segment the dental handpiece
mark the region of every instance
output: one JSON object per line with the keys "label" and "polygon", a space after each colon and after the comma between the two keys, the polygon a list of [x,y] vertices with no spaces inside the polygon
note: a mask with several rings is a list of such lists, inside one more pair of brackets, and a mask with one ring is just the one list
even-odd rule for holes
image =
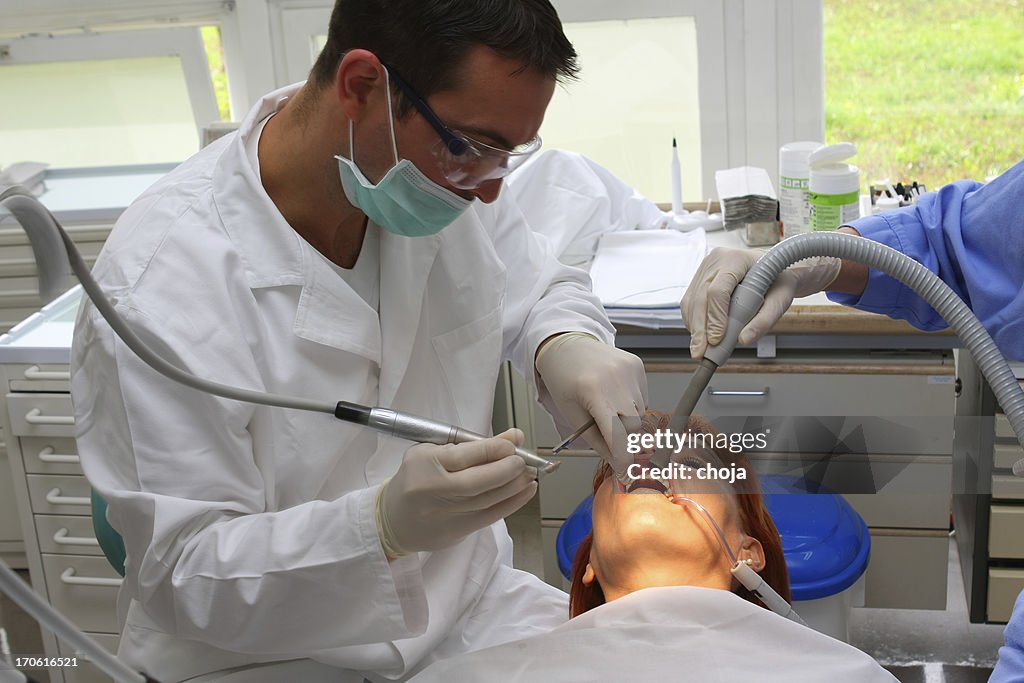
{"label": "dental handpiece", "polygon": [[[342,420],[363,425],[392,436],[420,443],[430,443],[439,445],[464,443],[490,438],[483,435],[452,425],[431,419],[391,409],[376,407],[371,408],[357,404],[342,401],[337,404],[335,416]],[[557,470],[560,464],[543,458],[536,454],[517,446],[514,452],[529,466],[536,468],[538,479]]]}

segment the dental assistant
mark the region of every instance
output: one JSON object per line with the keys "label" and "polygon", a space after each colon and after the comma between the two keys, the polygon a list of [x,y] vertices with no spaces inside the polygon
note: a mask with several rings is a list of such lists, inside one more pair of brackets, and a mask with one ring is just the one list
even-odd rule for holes
{"label": "dental assistant", "polygon": [[[1024,360],[1024,160],[987,184],[960,180],[921,197],[916,205],[856,220],[841,229],[880,242],[914,258],[942,278],[971,308],[1009,360]],[[768,332],[786,311],[794,298],[827,289],[833,301],[906,321],[920,329],[930,331],[943,329],[948,325],[918,294],[889,276],[858,263],[829,258],[815,258],[791,266],[769,291],[762,309],[740,334],[739,343],[751,344]],[[680,305],[691,334],[691,355],[701,359],[707,346],[720,343],[726,324],[731,292],[761,254],[753,250],[715,249],[704,259]],[[1024,681],[1024,592],[1016,601],[991,682]]]}
{"label": "dental assistant", "polygon": [[[220,383],[279,393],[394,407],[488,433],[500,362],[510,358],[561,421],[574,427],[594,416],[599,428],[586,436],[601,453],[608,453],[613,420],[646,408],[646,383],[641,361],[613,347],[613,332],[584,272],[561,265],[501,189],[504,176],[541,145],[537,134],[556,82],[576,75],[575,55],[548,0],[337,0],[325,44],[308,81],[266,95],[246,117],[237,133],[211,144],[143,194],[119,219],[93,272],[128,324],[166,359]],[[161,681],[356,681],[406,678],[435,660],[548,631],[568,618],[566,594],[511,566],[512,548],[503,520],[536,493],[535,473],[512,453],[520,432],[455,446],[415,445],[311,413],[247,405],[203,394],[165,380],[128,351],[87,302],[77,320],[72,353],[72,385],[82,466],[127,546],[126,576],[119,598],[122,632],[118,656]]]}

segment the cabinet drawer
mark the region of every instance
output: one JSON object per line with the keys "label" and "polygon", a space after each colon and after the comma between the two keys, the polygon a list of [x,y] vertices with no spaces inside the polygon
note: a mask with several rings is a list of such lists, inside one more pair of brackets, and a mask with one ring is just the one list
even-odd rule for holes
{"label": "cabinet drawer", "polygon": [[1002,439],[1009,439],[1016,442],[1016,436],[1010,424],[1008,419],[1004,413],[995,413],[995,437]]}
{"label": "cabinet drawer", "polygon": [[67,555],[54,555],[45,553],[41,555],[46,585],[51,604],[82,630],[91,632],[115,634],[119,632],[116,615],[116,599],[121,580],[105,558]]}
{"label": "cabinet drawer", "polygon": [[564,519],[588,496],[593,492],[593,477],[600,460],[598,456],[582,452],[563,451],[556,456],[562,463],[558,472],[541,480],[539,485],[541,517]]}
{"label": "cabinet drawer", "polygon": [[102,556],[102,551],[95,537],[91,517],[82,516],[36,515],[34,518],[40,549],[42,553]]}
{"label": "cabinet drawer", "polygon": [[990,568],[987,601],[987,621],[992,622],[1007,622],[1011,616],[1015,602],[1019,594],[1024,588],[1024,569]]}
{"label": "cabinet drawer", "polygon": [[26,473],[33,474],[59,474],[82,475],[82,470],[77,452],[77,444],[73,438],[59,437],[20,437],[19,442],[23,456],[23,460]]}
{"label": "cabinet drawer", "polygon": [[788,476],[803,476],[831,491],[841,493],[869,526],[914,529],[947,529],[949,521],[952,459],[946,456],[913,456],[882,454],[845,454],[834,458],[826,455],[809,453],[801,454],[758,453],[748,456],[758,475],[773,474]]}
{"label": "cabinet drawer", "polygon": [[32,511],[36,514],[77,515],[91,516],[90,485],[84,477],[69,475],[26,475]]}
{"label": "cabinet drawer", "polygon": [[7,394],[7,402],[12,432],[16,436],[60,436],[73,438],[75,434],[74,415],[70,394],[41,394]]}
{"label": "cabinet drawer", "polygon": [[949,547],[950,542],[947,531],[912,531],[881,529],[871,529],[871,554],[865,577],[865,607],[912,609],[934,609],[941,610],[946,608]]}
{"label": "cabinet drawer", "polygon": [[[786,452],[829,451],[921,455],[950,455],[952,451],[953,427],[953,389],[947,384],[928,384],[929,376],[917,375],[792,374],[776,373],[729,373],[720,371],[714,377],[697,406],[696,413],[712,418],[723,432],[769,431],[769,449]],[[672,412],[691,375],[684,373],[647,372],[650,408]],[[561,441],[550,416],[534,401],[532,420],[535,444],[538,448],[553,447]]]}
{"label": "cabinet drawer", "polygon": [[[850,415],[909,416],[948,416],[953,414],[954,389],[952,383],[938,383],[936,378],[946,379],[953,369],[945,366],[934,366],[936,375],[900,374],[898,366],[887,374],[865,373],[800,372],[798,365],[788,365],[786,372],[730,372],[728,365],[715,373],[698,404],[698,412],[708,415],[740,415],[749,414],[787,416]],[[691,377],[690,373],[648,372],[649,399],[652,409],[672,411]]]}
{"label": "cabinet drawer", "polygon": [[1011,469],[1016,462],[1024,457],[1024,450],[1019,445],[1001,444],[994,445],[994,454],[993,467],[999,469]]}
{"label": "cabinet drawer", "polygon": [[[110,683],[110,677],[100,671],[94,664],[82,662],[82,655],[75,652],[73,647],[58,640],[58,646],[61,656],[77,656],[79,659],[77,667],[63,669],[65,683]],[[119,637],[113,634],[95,633],[86,633],[90,638],[95,641],[104,649],[113,654],[117,652]]]}
{"label": "cabinet drawer", "polygon": [[1011,474],[998,474],[992,476],[992,499],[1024,500],[1024,477],[1017,477]]}
{"label": "cabinet drawer", "polygon": [[992,505],[991,510],[989,534],[989,548],[988,553],[991,558],[1024,558],[1024,506]]}
{"label": "cabinet drawer", "polygon": [[13,364],[7,366],[7,375],[9,379],[9,390],[13,392],[37,392],[70,393],[70,367],[66,364]]}

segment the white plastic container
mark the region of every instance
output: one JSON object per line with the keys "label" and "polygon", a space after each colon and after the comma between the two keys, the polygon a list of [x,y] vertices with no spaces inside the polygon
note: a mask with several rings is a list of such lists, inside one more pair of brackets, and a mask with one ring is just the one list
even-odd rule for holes
{"label": "white plastic container", "polygon": [[853,607],[863,607],[865,603],[865,577],[863,573],[852,586],[834,595],[813,600],[793,600],[791,604],[796,612],[810,628],[844,642],[849,642],[849,622]]}
{"label": "white plastic container", "polygon": [[812,231],[828,231],[833,230],[859,217],[859,192],[860,184],[858,167],[844,162],[856,154],[856,147],[851,143],[840,143],[821,147],[808,156],[809,172],[809,188],[810,226]]}
{"label": "white plastic container", "polygon": [[783,223],[783,238],[810,232],[809,177],[809,169],[808,158],[811,153],[823,145],[819,142],[803,141],[784,144],[779,151],[779,187],[780,219]]}

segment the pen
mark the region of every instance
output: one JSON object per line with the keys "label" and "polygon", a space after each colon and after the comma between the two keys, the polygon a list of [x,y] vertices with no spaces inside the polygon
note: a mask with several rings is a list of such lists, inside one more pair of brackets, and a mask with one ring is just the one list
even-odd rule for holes
{"label": "pen", "polygon": [[671,172],[672,184],[672,211],[674,215],[683,215],[681,179],[681,171],[678,153],[676,138],[673,136],[672,145]]}
{"label": "pen", "polygon": [[562,442],[552,450],[552,456],[565,449],[585,432],[596,425],[596,420],[591,418]]}

